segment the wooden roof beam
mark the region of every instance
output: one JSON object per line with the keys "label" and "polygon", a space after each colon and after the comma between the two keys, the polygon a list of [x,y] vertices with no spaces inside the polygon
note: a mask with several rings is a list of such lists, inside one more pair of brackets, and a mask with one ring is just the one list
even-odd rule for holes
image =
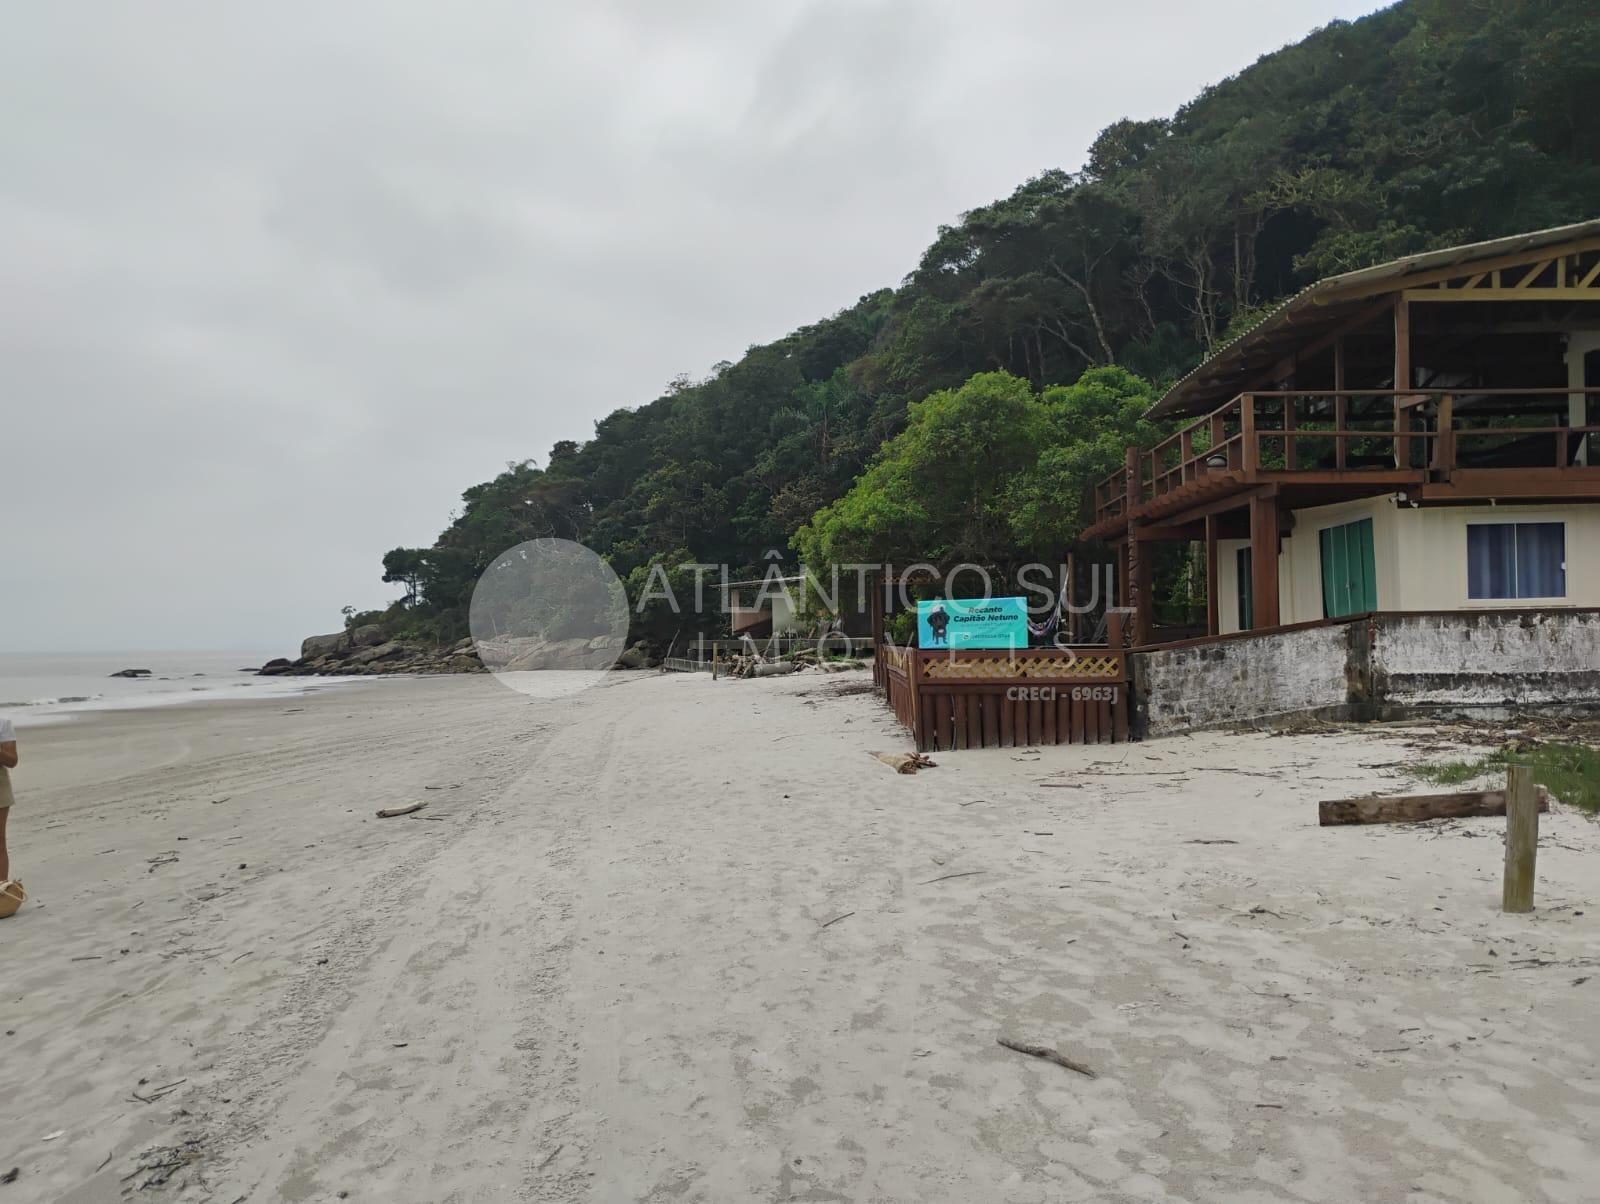
{"label": "wooden roof beam", "polygon": [[1367,284],[1354,284],[1326,290],[1312,297],[1314,304],[1325,305],[1353,297],[1393,292],[1468,276],[1524,266],[1534,262],[1548,263],[1552,258],[1600,249],[1600,234],[1564,244],[1511,253],[1486,259],[1459,261],[1455,264],[1413,274],[1400,274],[1388,279]]}

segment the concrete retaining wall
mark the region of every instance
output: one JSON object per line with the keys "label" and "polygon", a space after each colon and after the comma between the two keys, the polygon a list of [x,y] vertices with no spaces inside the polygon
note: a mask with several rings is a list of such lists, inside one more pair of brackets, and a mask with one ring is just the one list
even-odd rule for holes
{"label": "concrete retaining wall", "polygon": [[1591,611],[1555,611],[1464,613],[1441,615],[1378,615],[1371,618],[1371,664],[1374,694],[1390,705],[1512,705],[1600,703],[1600,614]]}
{"label": "concrete retaining wall", "polygon": [[1276,633],[1239,636],[1216,642],[1133,655],[1133,686],[1136,705],[1136,729],[1151,736],[1199,728],[1242,723],[1277,716],[1343,706],[1348,700],[1349,623]]}
{"label": "concrete retaining wall", "polygon": [[1361,718],[1431,706],[1600,705],[1600,612],[1572,610],[1378,614],[1293,630],[1242,636],[1132,654],[1135,732],[1151,736],[1307,714]]}

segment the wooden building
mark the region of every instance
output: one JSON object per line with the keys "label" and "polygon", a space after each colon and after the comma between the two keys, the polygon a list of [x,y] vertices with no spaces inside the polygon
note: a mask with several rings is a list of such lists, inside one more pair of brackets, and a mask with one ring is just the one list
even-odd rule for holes
{"label": "wooden building", "polygon": [[1290,298],[1172,387],[1151,413],[1182,424],[1154,448],[1128,450],[1125,468],[1097,486],[1093,523],[1082,536],[1116,546],[1121,593],[1133,610],[1131,643],[1149,647],[1169,638],[1154,623],[1152,552],[1163,541],[1185,541],[1205,553],[1206,631],[1212,636],[1367,613],[1600,607],[1600,404],[1600,220],[1422,254],[1319,281]]}

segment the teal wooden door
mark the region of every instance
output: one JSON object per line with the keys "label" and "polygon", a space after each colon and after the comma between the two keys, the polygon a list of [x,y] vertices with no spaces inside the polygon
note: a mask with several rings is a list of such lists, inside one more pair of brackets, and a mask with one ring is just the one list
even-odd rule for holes
{"label": "teal wooden door", "polygon": [[1370,518],[1322,530],[1319,534],[1324,608],[1324,617],[1333,618],[1376,610],[1377,606],[1373,523]]}

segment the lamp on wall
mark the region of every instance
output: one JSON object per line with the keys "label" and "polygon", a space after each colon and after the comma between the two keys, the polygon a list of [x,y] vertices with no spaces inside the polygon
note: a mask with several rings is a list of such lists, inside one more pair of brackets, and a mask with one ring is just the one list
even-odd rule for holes
{"label": "lamp on wall", "polygon": [[1225,453],[1218,452],[1207,456],[1204,462],[1205,466],[1209,469],[1226,469],[1228,466],[1228,459]]}

